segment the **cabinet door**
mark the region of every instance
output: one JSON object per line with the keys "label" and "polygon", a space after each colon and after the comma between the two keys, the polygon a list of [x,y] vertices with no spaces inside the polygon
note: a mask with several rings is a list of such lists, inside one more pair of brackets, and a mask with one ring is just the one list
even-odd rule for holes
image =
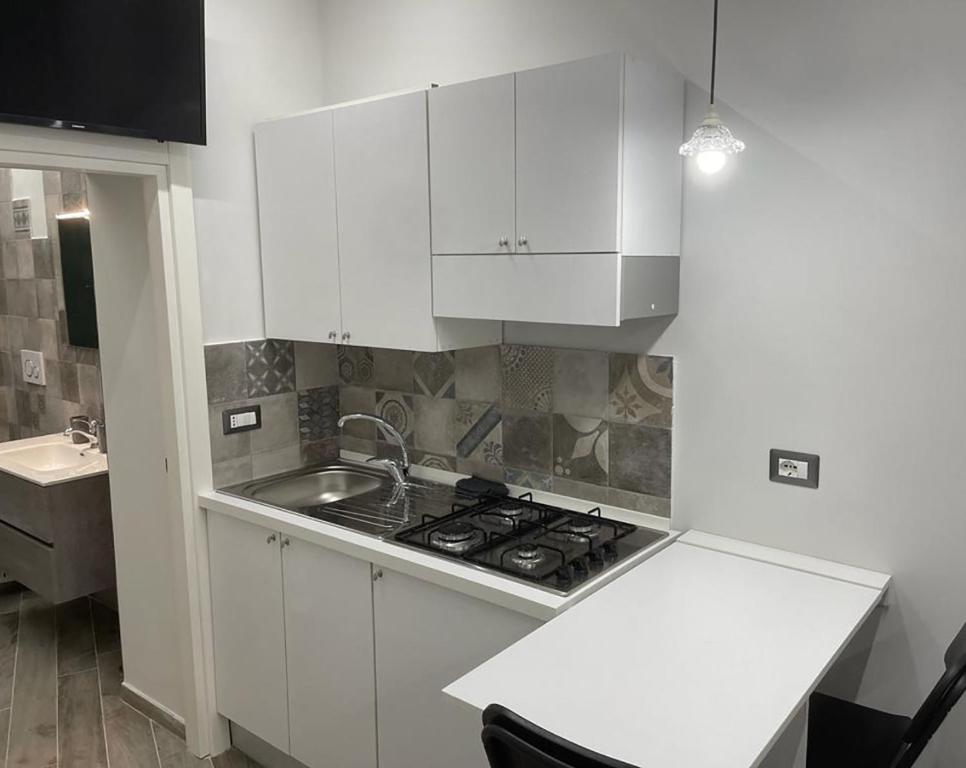
{"label": "cabinet door", "polygon": [[429,131],[433,253],[450,254],[511,253],[515,235],[514,184],[514,78],[512,74],[432,89],[429,93]]}
{"label": "cabinet door", "polygon": [[379,748],[379,768],[485,768],[487,763],[480,740],[481,725],[480,715],[442,693],[444,687],[538,627],[538,620],[383,568],[385,575],[374,582],[374,605]]}
{"label": "cabinet door", "polygon": [[282,751],[288,752],[289,742],[281,557],[278,533],[225,515],[208,512],[208,530],[216,694],[216,704],[218,712]]}
{"label": "cabinet door", "polygon": [[572,252],[613,252],[618,251],[620,178],[619,159],[622,87],[622,56],[614,54],[523,72],[516,74],[516,108],[517,226],[518,252],[547,253]]}
{"label": "cabinet door", "polygon": [[269,337],[320,342],[333,341],[341,326],[338,243],[337,238],[332,113],[325,111],[256,125],[255,131],[258,201],[266,333]]}
{"label": "cabinet door", "polygon": [[334,113],[338,220],[344,333],[350,334],[343,342],[354,345],[417,350],[435,350],[438,344],[432,312],[427,119],[426,92],[419,92],[337,109]]}
{"label": "cabinet door", "polygon": [[376,768],[376,728],[371,569],[369,563],[303,542],[293,540],[283,546],[286,639],[288,666],[291,755],[311,768]]}

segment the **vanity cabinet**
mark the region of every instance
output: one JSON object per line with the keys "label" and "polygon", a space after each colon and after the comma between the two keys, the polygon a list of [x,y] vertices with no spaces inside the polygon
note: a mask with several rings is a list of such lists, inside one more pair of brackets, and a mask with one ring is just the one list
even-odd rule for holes
{"label": "vanity cabinet", "polygon": [[434,313],[440,317],[476,318],[614,326],[629,318],[671,314],[677,311],[682,169],[677,150],[683,134],[684,78],[662,62],[639,60],[623,54],[609,54],[472,82],[445,86],[428,92],[433,239]]}
{"label": "vanity cabinet", "polygon": [[485,768],[478,717],[441,693],[445,686],[536,628],[537,620],[225,514],[207,512],[217,711],[250,733],[310,768],[451,768],[456,765]]}
{"label": "vanity cabinet", "polygon": [[267,337],[424,351],[434,351],[499,343],[503,331],[497,322],[437,318],[433,316],[426,91],[416,92],[331,108],[256,125],[255,139],[265,323]]}

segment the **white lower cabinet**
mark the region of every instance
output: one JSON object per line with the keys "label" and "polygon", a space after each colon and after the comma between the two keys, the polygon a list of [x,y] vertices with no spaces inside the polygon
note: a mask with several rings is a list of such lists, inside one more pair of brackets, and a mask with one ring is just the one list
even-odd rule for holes
{"label": "white lower cabinet", "polygon": [[384,575],[374,581],[373,595],[375,633],[379,758],[379,768],[485,768],[487,764],[480,738],[482,727],[480,715],[441,693],[444,687],[540,626],[538,620],[396,572],[383,570]]}
{"label": "white lower cabinet", "polygon": [[443,695],[443,687],[538,627],[538,620],[226,515],[209,511],[208,518],[217,711],[257,737],[311,768],[485,768],[479,715]]}

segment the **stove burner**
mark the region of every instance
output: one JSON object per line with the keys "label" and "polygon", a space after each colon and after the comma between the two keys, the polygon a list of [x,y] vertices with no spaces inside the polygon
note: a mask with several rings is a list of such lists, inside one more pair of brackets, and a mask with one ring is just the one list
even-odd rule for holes
{"label": "stove burner", "polygon": [[574,518],[566,523],[563,529],[568,533],[574,534],[582,536],[594,537],[599,535],[601,530],[600,524],[595,521],[581,518]]}
{"label": "stove burner", "polygon": [[510,561],[516,566],[524,570],[533,570],[546,560],[546,555],[542,549],[537,545],[532,543],[525,543],[518,546],[511,556]]}
{"label": "stove burner", "polygon": [[455,552],[465,552],[477,543],[482,537],[482,532],[466,521],[455,521],[442,526],[430,534],[429,543],[437,548]]}
{"label": "stove burner", "polygon": [[526,510],[522,505],[515,505],[511,504],[509,505],[500,507],[497,513],[507,518],[518,519],[523,516]]}

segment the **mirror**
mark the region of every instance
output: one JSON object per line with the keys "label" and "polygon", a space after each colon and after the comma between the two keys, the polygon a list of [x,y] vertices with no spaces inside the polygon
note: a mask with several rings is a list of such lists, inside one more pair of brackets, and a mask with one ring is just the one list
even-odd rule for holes
{"label": "mirror", "polygon": [[98,336],[89,214],[81,213],[58,215],[57,220],[59,234],[68,343],[73,346],[92,348],[98,348]]}

